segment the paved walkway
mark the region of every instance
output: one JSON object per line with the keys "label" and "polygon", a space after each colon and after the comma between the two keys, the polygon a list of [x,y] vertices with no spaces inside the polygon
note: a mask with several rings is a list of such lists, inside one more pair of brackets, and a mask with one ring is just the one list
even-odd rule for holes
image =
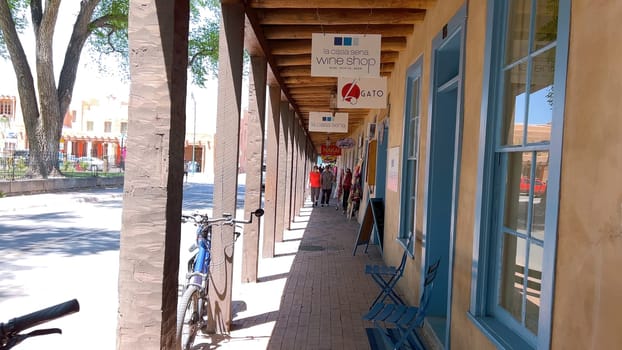
{"label": "paved walkway", "polygon": [[[366,255],[363,245],[358,247],[356,257],[352,253],[359,226],[355,220],[348,220],[334,206],[312,208],[308,202],[292,225],[284,234],[284,241],[277,244],[275,258],[261,259],[259,267],[260,282],[243,284],[239,283],[239,268],[234,268],[238,273],[234,276],[233,297],[233,326],[229,337],[197,339],[205,344],[194,349],[307,349],[311,350],[370,349],[364,328],[370,325],[361,321],[361,317],[368,309],[379,290],[370,278],[364,274],[364,265],[370,263],[380,263],[381,259],[376,246],[370,246]],[[241,259],[235,258],[238,264]],[[236,252],[242,251],[236,247]]]}

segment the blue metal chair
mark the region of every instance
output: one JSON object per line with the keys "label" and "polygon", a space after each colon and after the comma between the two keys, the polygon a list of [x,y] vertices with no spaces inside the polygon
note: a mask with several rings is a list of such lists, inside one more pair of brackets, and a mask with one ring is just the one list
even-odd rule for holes
{"label": "blue metal chair", "polygon": [[[395,292],[394,288],[398,281],[402,277],[408,256],[406,248],[404,251],[400,264],[397,266],[373,265],[366,265],[365,269],[365,273],[371,276],[374,281],[380,286],[381,290],[371,305],[370,310],[375,304],[382,303],[389,297],[395,304],[404,304],[404,303],[400,296]],[[408,247],[412,238],[411,234],[406,243],[406,247]]]}
{"label": "blue metal chair", "polygon": [[[424,289],[418,306],[411,306],[392,304],[387,304],[380,302],[376,304],[363,316],[363,320],[372,321],[375,327],[374,332],[380,334],[382,339],[391,346],[392,349],[425,349],[418,337],[415,331],[416,328],[422,328],[429,302],[434,279],[441,260],[437,260],[434,264],[429,267],[426,273],[424,284]],[[381,323],[393,326],[388,328],[381,327]]]}

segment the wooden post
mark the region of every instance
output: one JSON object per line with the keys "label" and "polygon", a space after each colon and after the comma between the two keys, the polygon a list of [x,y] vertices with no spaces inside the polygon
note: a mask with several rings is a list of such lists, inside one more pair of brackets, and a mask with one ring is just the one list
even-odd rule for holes
{"label": "wooden post", "polygon": [[275,243],[275,235],[277,224],[277,192],[279,180],[278,166],[280,145],[279,139],[280,131],[280,95],[281,93],[279,85],[270,85],[269,90],[270,102],[267,123],[267,148],[265,191],[265,214],[263,218],[263,258],[270,258],[274,257]]}
{"label": "wooden post", "polygon": [[287,139],[289,130],[287,126],[288,124],[289,104],[285,101],[281,101],[280,114],[279,142],[278,165],[278,178],[279,178],[277,194],[276,221],[275,242],[281,242],[283,239],[283,232],[285,228],[285,204],[287,199],[286,194],[287,159],[288,146]]}
{"label": "wooden post", "polygon": [[286,166],[285,195],[286,198],[284,211],[284,228],[290,229],[291,221],[292,192],[293,170],[293,158],[294,150],[293,144],[294,124],[295,114],[293,110],[289,109],[287,115],[287,134],[286,141],[287,145]]}
{"label": "wooden post", "polygon": [[[217,117],[215,141],[214,180],[214,201],[213,216],[218,217],[225,213],[235,214],[237,201],[239,139],[243,66],[244,11],[243,4],[236,2],[221,2],[222,16],[219,40],[219,67]],[[212,262],[209,294],[211,315],[208,330],[226,334],[230,330],[231,320],[231,299],[233,256],[233,228],[228,226],[214,227],[212,243]]]}
{"label": "wooden post", "polygon": [[176,349],[176,318],[183,178],[183,150],[185,134],[185,114],[187,77],[189,8],[188,2],[159,2],[130,1],[129,24],[130,70],[131,74],[126,165],[125,172],[119,266],[119,298],[117,336],[117,350],[152,349]]}
{"label": "wooden post", "polygon": [[[248,218],[254,210],[261,207],[261,179],[263,159],[265,120],[265,104],[267,65],[266,57],[251,56],[251,72],[249,80],[249,99],[247,131],[245,202],[244,218]],[[256,282],[258,275],[259,231],[259,220],[254,220],[253,224],[244,226],[243,245],[242,282]]]}

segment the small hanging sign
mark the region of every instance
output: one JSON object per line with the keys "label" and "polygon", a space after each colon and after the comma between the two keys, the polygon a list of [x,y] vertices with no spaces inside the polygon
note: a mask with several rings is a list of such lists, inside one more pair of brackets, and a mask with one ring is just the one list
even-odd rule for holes
{"label": "small hanging sign", "polygon": [[337,89],[337,108],[379,108],[383,109],[387,107],[387,81],[386,77],[372,78],[357,78],[339,77]]}
{"label": "small hanging sign", "polygon": [[381,35],[375,34],[336,34],[312,33],[312,42],[311,76],[326,77],[352,76],[355,77],[378,77],[380,74],[380,69]]}
{"label": "small hanging sign", "polygon": [[348,133],[348,113],[335,113],[334,115],[330,112],[309,112],[309,131],[314,132],[325,132]]}

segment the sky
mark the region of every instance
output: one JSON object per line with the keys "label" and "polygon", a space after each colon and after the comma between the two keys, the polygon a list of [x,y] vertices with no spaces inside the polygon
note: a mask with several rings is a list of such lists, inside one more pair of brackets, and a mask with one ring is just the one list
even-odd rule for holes
{"label": "sky", "polygon": [[[108,62],[93,61],[85,47],[82,53],[73,94],[72,109],[78,109],[82,100],[86,100],[94,98],[101,99],[110,95],[129,101],[129,82],[125,82],[118,76],[111,76],[99,72],[98,65],[103,64],[110,65],[112,61]],[[215,120],[217,100],[217,80],[207,81],[205,89],[188,83],[187,118],[194,119],[194,103],[189,94],[193,93],[196,101],[196,109],[197,129],[210,133],[215,132]],[[70,0],[61,3],[54,39],[54,66],[57,83],[64,58],[64,54],[79,7],[80,1]],[[15,74],[11,62],[0,58],[0,95],[18,96]],[[26,28],[20,39],[33,70],[34,54],[35,45],[31,28]],[[186,126],[191,127],[193,122],[189,120]]]}

